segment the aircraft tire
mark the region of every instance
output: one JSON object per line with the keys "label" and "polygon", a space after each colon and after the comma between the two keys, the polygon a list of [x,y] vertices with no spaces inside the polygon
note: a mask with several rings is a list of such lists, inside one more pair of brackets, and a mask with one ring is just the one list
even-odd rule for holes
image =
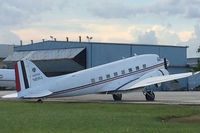
{"label": "aircraft tire", "polygon": [[122,99],[122,94],[113,94],[113,97],[114,101],[121,101]]}
{"label": "aircraft tire", "polygon": [[147,91],[145,97],[147,101],[154,101],[155,99],[155,95],[153,91]]}
{"label": "aircraft tire", "polygon": [[38,103],[43,103],[43,100],[42,99],[38,99],[37,102]]}

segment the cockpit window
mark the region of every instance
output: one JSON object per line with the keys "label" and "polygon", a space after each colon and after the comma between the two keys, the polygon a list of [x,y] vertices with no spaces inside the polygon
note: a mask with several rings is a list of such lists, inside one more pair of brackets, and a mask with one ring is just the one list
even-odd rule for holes
{"label": "cockpit window", "polygon": [[161,61],[163,60],[159,57],[157,57],[157,61]]}
{"label": "cockpit window", "polygon": [[0,79],[4,78],[3,77],[3,75],[0,75]]}
{"label": "cockpit window", "polygon": [[143,64],[143,68],[145,69],[146,68],[146,64]]}

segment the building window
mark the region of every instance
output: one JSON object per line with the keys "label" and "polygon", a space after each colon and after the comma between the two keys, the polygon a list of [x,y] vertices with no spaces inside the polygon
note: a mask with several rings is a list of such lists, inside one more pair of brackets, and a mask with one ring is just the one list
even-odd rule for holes
{"label": "building window", "polygon": [[136,66],[136,71],[140,70],[139,69],[139,66]]}
{"label": "building window", "polygon": [[91,79],[91,82],[94,83],[95,83],[95,79]]}
{"label": "building window", "polygon": [[102,81],[103,79],[102,75],[101,77],[100,75],[99,80]]}
{"label": "building window", "polygon": [[115,71],[114,76],[118,76],[118,73],[116,72]]}
{"label": "building window", "polygon": [[143,68],[145,69],[146,68],[146,64],[143,64]]}
{"label": "building window", "polygon": [[128,71],[131,72],[132,72],[132,68],[129,68]]}
{"label": "building window", "polygon": [[110,78],[110,74],[107,74],[106,77],[108,80]]}
{"label": "building window", "polygon": [[121,73],[123,76],[125,74],[125,70],[122,70]]}

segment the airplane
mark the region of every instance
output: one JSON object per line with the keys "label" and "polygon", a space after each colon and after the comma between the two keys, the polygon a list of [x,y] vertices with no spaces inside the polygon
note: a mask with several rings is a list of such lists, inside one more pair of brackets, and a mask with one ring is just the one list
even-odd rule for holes
{"label": "airplane", "polygon": [[15,70],[13,69],[0,69],[0,88],[10,89],[15,88]]}
{"label": "airplane", "polygon": [[122,101],[122,94],[140,89],[143,89],[143,92],[147,101],[154,101],[155,97],[153,90],[147,90],[148,86],[154,85],[158,87],[161,83],[174,80],[188,77],[198,73],[194,73],[190,72],[170,75],[167,69],[169,62],[166,58],[162,59],[158,55],[154,54],[145,54],[143,55],[138,55],[120,60],[91,68],[68,74],[59,76],[51,77],[46,77],[35,64],[28,60],[24,60],[18,61],[15,65],[16,87],[17,93],[9,95],[3,96],[3,98],[7,98],[16,97],[23,99],[38,99],[37,102],[42,102],[43,99],[48,98],[68,97],[81,95],[102,93],[105,94],[112,94],[114,101]]}

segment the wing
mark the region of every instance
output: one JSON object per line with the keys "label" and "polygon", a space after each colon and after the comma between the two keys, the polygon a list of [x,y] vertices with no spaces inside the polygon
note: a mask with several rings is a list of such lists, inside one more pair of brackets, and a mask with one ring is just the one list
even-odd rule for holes
{"label": "wing", "polygon": [[151,77],[141,80],[137,82],[132,82],[123,87],[118,90],[121,91],[129,90],[133,89],[142,88],[148,86],[157,84],[165,82],[174,80],[184,78],[189,77],[193,75],[200,73],[198,72],[194,73],[190,72],[187,73],[175,74],[160,76]]}

